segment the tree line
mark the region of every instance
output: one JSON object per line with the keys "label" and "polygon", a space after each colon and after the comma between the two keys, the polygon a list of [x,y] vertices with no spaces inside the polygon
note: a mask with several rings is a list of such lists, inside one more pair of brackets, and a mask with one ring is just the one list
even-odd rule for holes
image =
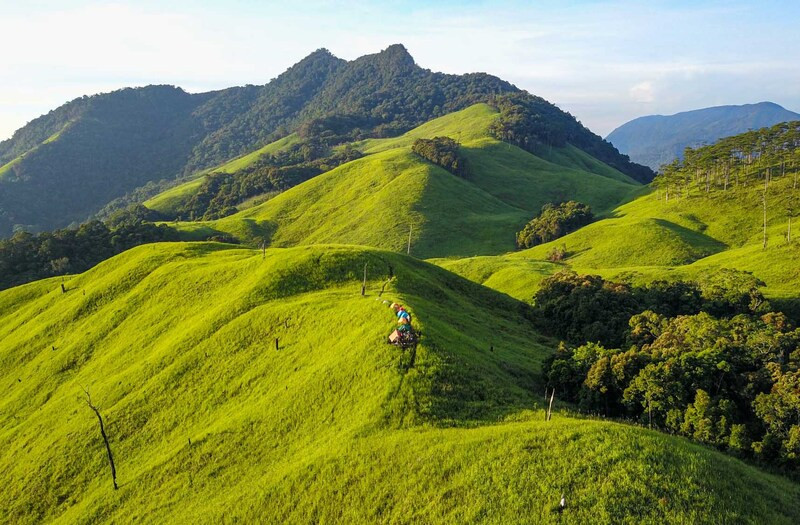
{"label": "tree line", "polygon": [[[660,200],[667,202],[690,197],[705,198],[720,193],[758,204],[764,210],[759,220],[763,233],[763,247],[767,246],[767,229],[769,218],[777,216],[787,220],[786,240],[792,242],[792,222],[800,213],[800,193],[797,188],[800,175],[800,121],[788,122],[722,139],[714,144],[685,150],[683,159],[664,165],[652,184]],[[777,181],[777,189],[771,189]]]}
{"label": "tree line", "polygon": [[653,182],[653,186],[659,190],[661,198],[667,201],[675,198],[707,194],[716,191],[735,191],[753,187],[762,188],[777,178],[792,176],[791,188],[796,190],[800,160],[800,121],[777,124],[772,127],[749,131],[740,135],[724,138],[711,145],[685,149],[683,158],[662,166],[660,172]]}
{"label": "tree line", "polygon": [[105,222],[94,220],[85,223],[74,229],[61,229],[34,235],[26,232],[17,232],[12,238],[0,240],[0,290],[47,277],[83,272],[102,261],[133,247],[146,243],[179,240],[175,230],[164,225],[156,225],[149,221],[155,218],[154,213],[143,206],[137,206],[116,213]]}
{"label": "tree line", "polygon": [[747,273],[727,269],[697,281],[657,282],[639,287],[566,271],[544,280],[534,299],[534,318],[542,329],[563,338],[558,350],[544,363],[548,388],[555,388],[558,396],[576,404],[583,412],[631,420],[671,433],[686,436],[738,456],[749,457],[800,475],[800,331],[784,314],[772,311],[760,290],[763,283]]}

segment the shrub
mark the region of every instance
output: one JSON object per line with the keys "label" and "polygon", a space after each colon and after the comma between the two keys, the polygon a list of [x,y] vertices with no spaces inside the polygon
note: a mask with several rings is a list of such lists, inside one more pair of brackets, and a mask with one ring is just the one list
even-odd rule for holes
{"label": "shrub", "polygon": [[567,256],[567,251],[565,245],[560,245],[562,246],[555,247],[549,252],[547,256],[547,260],[553,262],[558,262],[564,260]]}

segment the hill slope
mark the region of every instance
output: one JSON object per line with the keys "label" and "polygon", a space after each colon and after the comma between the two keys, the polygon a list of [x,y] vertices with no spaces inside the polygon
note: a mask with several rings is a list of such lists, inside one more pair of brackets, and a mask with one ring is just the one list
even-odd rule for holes
{"label": "hill slope", "polygon": [[[796,522],[800,516],[798,486],[682,440],[618,424],[574,420],[558,415],[547,425],[530,409],[537,401],[539,364],[547,351],[520,313],[519,303],[422,262],[387,252],[347,247],[314,247],[258,252],[216,244],[159,244],[136,248],[66,281],[67,293],[62,295],[55,278],[0,292],[0,381],[5,393],[0,402],[1,521],[83,523],[131,520],[185,522],[232,520],[293,521],[520,521],[543,522],[596,520],[639,523],[733,521]],[[394,320],[375,294],[390,271],[396,277],[385,296],[408,304],[423,335],[416,352],[398,350],[382,343]],[[117,465],[120,489],[113,492],[96,420],[85,404],[81,387],[87,387],[103,414]],[[371,277],[366,298],[358,294],[365,261]],[[553,511],[563,491],[569,505],[561,517]]]}
{"label": "hill slope", "polygon": [[[572,147],[552,149],[551,155],[556,164],[488,136],[488,129],[498,113],[486,104],[479,105],[436,119],[397,138],[368,140],[357,144],[368,156],[348,163],[299,185],[260,205],[216,221],[177,224],[191,238],[204,238],[216,234],[230,234],[241,240],[259,243],[265,239],[273,246],[340,242],[373,246],[399,251],[406,247],[411,227],[412,252],[420,256],[495,254],[513,249],[515,233],[548,202],[575,199],[588,203],[599,212],[610,209],[640,189],[638,183]],[[455,136],[462,139],[461,150],[469,167],[467,177],[458,177],[414,154],[410,147],[414,140],[438,135]]]}
{"label": "hill slope", "polygon": [[624,124],[613,131],[605,138],[621,152],[630,156],[632,161],[649,166],[655,170],[677,158],[682,158],[685,147],[696,147],[706,143],[712,143],[721,138],[736,135],[749,130],[771,126],[778,123],[800,119],[800,114],[789,111],[776,104],[767,101],[755,104],[720,106],[684,112],[668,116],[656,115],[640,117]]}

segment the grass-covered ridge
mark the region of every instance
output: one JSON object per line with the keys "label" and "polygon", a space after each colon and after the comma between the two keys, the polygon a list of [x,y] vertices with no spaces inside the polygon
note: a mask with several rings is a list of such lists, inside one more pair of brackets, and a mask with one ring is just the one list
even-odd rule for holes
{"label": "grass-covered ridge", "polygon": [[[640,185],[573,148],[551,153],[554,163],[489,137],[487,130],[498,114],[487,104],[477,104],[466,109],[431,121],[397,138],[370,140],[355,144],[368,156],[343,165],[289,190],[265,203],[216,221],[182,223],[178,226],[190,238],[203,239],[211,235],[231,235],[243,241],[258,243],[265,239],[273,246],[289,246],[330,242],[360,244],[395,250],[406,248],[410,228],[413,254],[425,257],[452,255],[499,254],[513,249],[515,232],[547,203],[568,198],[586,202],[599,212],[607,211],[640,190]],[[415,139],[447,136],[459,139],[467,167],[467,177],[457,177],[417,156],[410,149]]]}
{"label": "grass-covered ridge", "polygon": [[[60,293],[60,279],[44,280],[0,292],[0,451],[1,521],[83,523],[130,520],[188,522],[234,519],[273,521],[471,521],[630,521],[650,523],[760,520],[789,523],[798,521],[800,493],[796,485],[682,440],[618,424],[573,420],[557,413],[551,423],[541,423],[539,365],[553,343],[532,331],[519,303],[426,263],[385,251],[342,246],[320,246],[258,251],[208,243],[151,245],[135,248],[65,282],[67,294]],[[394,321],[382,298],[408,304],[423,335],[416,353],[398,351],[382,342]],[[84,403],[81,386],[86,386],[103,414],[117,463],[121,490],[113,492],[96,419]],[[569,506],[561,518],[553,510],[564,491]],[[369,278],[366,298],[359,294],[364,262]],[[390,273],[395,276],[380,299],[377,293]]]}

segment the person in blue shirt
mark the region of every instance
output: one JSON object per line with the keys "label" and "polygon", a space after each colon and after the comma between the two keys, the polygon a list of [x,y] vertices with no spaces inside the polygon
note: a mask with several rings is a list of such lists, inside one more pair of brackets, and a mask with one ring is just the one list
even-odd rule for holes
{"label": "person in blue shirt", "polygon": [[390,308],[396,313],[398,321],[398,331],[402,333],[411,331],[411,316],[403,306],[397,303],[391,303]]}

